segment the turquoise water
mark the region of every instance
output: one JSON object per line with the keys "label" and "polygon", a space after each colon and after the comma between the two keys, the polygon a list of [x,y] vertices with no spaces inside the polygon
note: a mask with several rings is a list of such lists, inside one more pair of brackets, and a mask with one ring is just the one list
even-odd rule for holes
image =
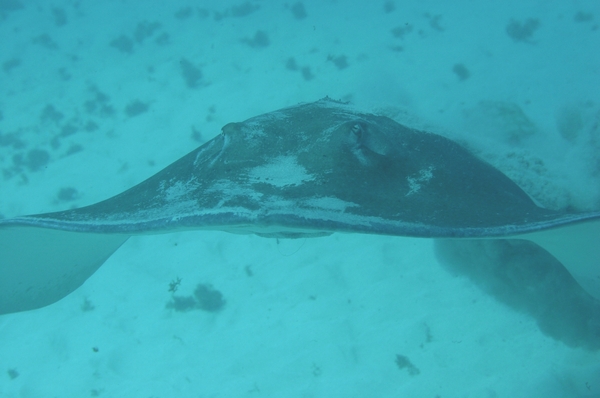
{"label": "turquoise water", "polygon": [[[305,1],[193,2],[35,2],[0,0],[0,214],[4,217],[60,210],[94,203],[131,187],[218,134],[223,125],[287,106],[328,96],[458,140],[518,182],[539,204],[556,209],[600,210],[599,160],[600,6],[595,2],[384,2]],[[295,397],[600,397],[600,357],[593,345],[548,332],[535,316],[489,294],[460,272],[440,266],[430,240],[337,234],[330,237],[289,241],[205,231],[133,237],[80,288],[58,303],[38,310],[0,316],[0,397],[170,397],[290,396]],[[574,324],[562,311],[557,325]],[[174,301],[173,291],[190,302]]]}

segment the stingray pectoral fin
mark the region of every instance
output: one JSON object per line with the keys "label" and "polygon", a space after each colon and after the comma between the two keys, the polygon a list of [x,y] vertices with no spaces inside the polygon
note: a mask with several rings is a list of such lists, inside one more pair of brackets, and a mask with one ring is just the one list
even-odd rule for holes
{"label": "stingray pectoral fin", "polygon": [[595,220],[571,224],[537,232],[518,236],[518,238],[530,240],[542,247],[560,261],[583,288],[596,299],[600,300],[600,220]]}
{"label": "stingray pectoral fin", "polygon": [[11,313],[39,308],[54,303],[67,295],[83,284],[85,280],[95,272],[110,255],[114,252],[128,239],[128,235],[82,233],[42,228],[33,226],[0,226],[0,314]]}

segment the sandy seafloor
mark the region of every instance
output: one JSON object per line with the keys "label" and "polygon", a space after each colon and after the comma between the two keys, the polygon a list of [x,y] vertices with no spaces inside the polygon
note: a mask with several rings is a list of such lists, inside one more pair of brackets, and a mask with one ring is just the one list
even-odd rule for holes
{"label": "sandy seafloor", "polygon": [[[3,217],[60,210],[92,203],[126,190],[218,134],[223,124],[325,96],[351,102],[368,111],[382,111],[399,119],[460,140],[513,178],[539,202],[549,207],[588,210],[600,208],[599,156],[600,137],[600,4],[596,1],[303,1],[299,3],[280,1],[52,1],[0,0],[0,212]],[[567,345],[543,334],[531,317],[501,304],[462,276],[449,273],[437,262],[429,239],[334,234],[330,237],[287,241],[209,231],[133,237],[80,288],[56,304],[35,311],[0,316],[0,397],[600,397],[600,353]],[[211,284],[227,301],[222,311],[177,311],[167,308],[170,281],[181,278],[178,294],[189,295],[198,283]],[[415,368],[399,368],[396,355],[407,357]]]}

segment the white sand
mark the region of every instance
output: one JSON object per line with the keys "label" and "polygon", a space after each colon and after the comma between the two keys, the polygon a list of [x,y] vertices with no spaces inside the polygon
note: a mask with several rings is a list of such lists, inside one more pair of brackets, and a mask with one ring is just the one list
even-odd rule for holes
{"label": "white sand", "polygon": [[[384,14],[382,2],[314,1],[304,1],[307,19],[295,20],[287,2],[254,1],[261,8],[245,17],[214,18],[214,12],[242,4],[234,1],[206,2],[210,15],[201,19],[194,3],[192,16],[184,20],[173,17],[187,2],[102,1],[94,2],[29,2],[25,8],[7,13],[0,23],[0,61],[7,70],[0,71],[0,135],[14,134],[27,145],[23,149],[0,145],[0,170],[14,168],[13,156],[38,148],[50,152],[50,162],[39,171],[23,170],[0,180],[0,213],[5,216],[51,211],[93,203],[117,193],[155,173],[200,144],[191,138],[193,128],[207,140],[218,134],[222,125],[303,101],[313,101],[325,96],[350,100],[368,110],[379,107],[400,110],[399,119],[439,127],[439,132],[466,141],[546,203],[590,209],[599,207],[598,154],[600,106],[600,7],[597,1],[549,2],[396,1],[396,10]],[[438,265],[429,240],[339,234],[324,238],[283,241],[209,231],[134,237],[119,250],[80,289],[54,305],[36,311],[0,316],[0,397],[482,397],[600,397],[600,354],[569,347],[542,334],[533,320],[498,303],[464,278],[451,275]],[[168,283],[181,276],[180,294],[189,295],[198,283],[211,283],[228,301],[222,312],[178,312],[164,308],[170,297]],[[503,136],[503,122],[516,123],[514,115],[490,121],[489,129],[476,118],[481,100],[517,105],[537,131],[513,144]],[[162,26],[127,55],[108,44],[120,35],[132,36],[141,21],[159,22]],[[528,42],[514,42],[505,31],[510,19],[538,18],[541,24]],[[93,86],[106,95],[115,112],[111,117],[86,111],[85,102],[94,98]],[[179,65],[182,57],[201,68],[203,76],[195,90],[186,87]],[[566,110],[583,124],[570,141],[562,137],[557,127]],[[79,131],[52,144],[64,125],[84,126],[90,120],[99,126],[94,132]],[[271,45],[254,49],[239,40],[253,37],[257,29],[267,32]],[[150,104],[147,112],[130,119],[123,111],[134,99]],[[293,56],[299,67],[309,66],[314,78],[308,81],[284,65]],[[415,376],[395,364],[396,354],[407,356],[421,372]],[[60,188],[75,187],[81,196],[71,203],[56,199]],[[39,117],[48,104],[65,115],[56,123]],[[46,33],[59,47],[53,50],[31,41]],[[470,77],[461,82],[451,68],[460,62],[470,71]],[[68,23],[56,26],[51,7],[63,8]],[[393,37],[391,30],[409,23],[414,27],[402,39]],[[327,57],[347,56],[348,67],[340,71]],[[592,21],[574,22],[578,11],[593,13]],[[82,151],[68,155],[71,145],[81,145]],[[13,58],[21,62],[12,69],[5,65]],[[86,298],[95,309],[81,311]],[[429,24],[439,14],[439,31]],[[544,166],[532,167],[531,159],[539,159]],[[167,32],[166,45],[155,41]]]}

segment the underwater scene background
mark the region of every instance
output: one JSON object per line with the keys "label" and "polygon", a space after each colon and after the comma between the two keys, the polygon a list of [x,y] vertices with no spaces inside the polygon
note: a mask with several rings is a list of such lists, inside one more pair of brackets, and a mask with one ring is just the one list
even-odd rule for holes
{"label": "underwater scene background", "polygon": [[[147,178],[216,135],[223,125],[301,102],[311,102],[327,96],[349,102],[366,111],[381,113],[407,125],[451,137],[507,174],[539,204],[549,208],[576,211],[600,210],[600,4],[596,1],[333,1],[71,1],[0,0],[0,217],[62,210],[91,204],[118,193]],[[209,231],[131,237],[82,287],[58,303],[34,311],[0,316],[0,397],[275,397],[600,397],[600,324],[567,300],[555,300],[556,292],[535,287],[533,294],[516,294],[537,279],[512,253],[525,251],[516,243],[469,252],[452,252],[453,265],[443,264],[432,240],[345,234],[313,239],[279,240]],[[495,279],[468,276],[467,267],[479,267],[480,253],[498,253],[489,267],[519,274],[495,276],[516,286],[490,289]]]}

